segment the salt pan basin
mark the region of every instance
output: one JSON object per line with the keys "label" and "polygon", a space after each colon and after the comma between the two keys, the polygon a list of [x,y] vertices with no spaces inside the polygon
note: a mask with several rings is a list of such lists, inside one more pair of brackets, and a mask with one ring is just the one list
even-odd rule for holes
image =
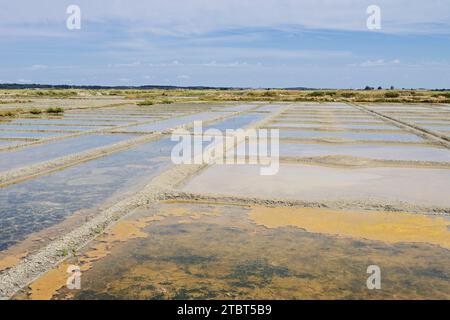
{"label": "salt pan basin", "polygon": [[450,162],[450,150],[442,148],[431,147],[401,146],[359,145],[348,146],[309,144],[302,144],[280,143],[280,155],[285,156],[307,157],[311,157],[333,155],[340,155],[364,158],[413,161],[425,161]]}
{"label": "salt pan basin", "polygon": [[351,169],[335,168],[311,165],[289,164],[281,164],[277,174],[270,176],[264,176],[260,174],[260,165],[214,165],[187,183],[181,190],[188,192],[231,195],[264,198],[281,198],[310,201],[328,201],[332,200],[351,201],[380,201],[387,204],[395,204],[401,202],[405,202],[415,205],[437,206],[450,207],[450,170],[438,169],[396,168],[373,168]]}

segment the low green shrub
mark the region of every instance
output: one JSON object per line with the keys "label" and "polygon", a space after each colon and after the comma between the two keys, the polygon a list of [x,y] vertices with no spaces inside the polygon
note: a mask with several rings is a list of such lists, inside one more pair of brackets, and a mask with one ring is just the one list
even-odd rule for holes
{"label": "low green shrub", "polygon": [[138,106],[146,106],[153,105],[154,103],[154,101],[150,100],[146,100],[136,103]]}
{"label": "low green shrub", "polygon": [[397,92],[393,91],[388,91],[390,92],[387,92],[384,94],[385,98],[396,98],[400,96],[401,95]]}
{"label": "low green shrub", "polygon": [[10,110],[0,110],[0,117],[13,117],[23,112],[23,109],[14,109]]}
{"label": "low green shrub", "polygon": [[30,110],[30,113],[35,115],[40,114],[42,114],[42,110],[35,108],[34,108]]}
{"label": "low green shrub", "polygon": [[46,113],[53,114],[55,114],[64,113],[64,109],[60,107],[54,107],[56,108],[49,107],[51,108],[46,109]]}
{"label": "low green shrub", "polygon": [[308,96],[315,97],[324,96],[325,94],[325,92],[319,91],[312,91],[314,92],[310,92],[308,95]]}
{"label": "low green shrub", "polygon": [[351,92],[343,92],[339,94],[341,95],[339,96],[346,98],[350,98],[355,96],[355,93]]}

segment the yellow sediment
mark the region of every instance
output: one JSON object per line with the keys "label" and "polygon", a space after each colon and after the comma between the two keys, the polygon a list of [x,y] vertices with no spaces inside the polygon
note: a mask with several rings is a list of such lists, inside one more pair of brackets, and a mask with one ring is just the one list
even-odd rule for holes
{"label": "yellow sediment", "polygon": [[33,300],[47,300],[51,299],[55,292],[60,289],[65,285],[67,280],[70,275],[71,274],[67,273],[68,264],[62,262],[56,269],[52,269],[30,285],[31,293],[30,298]]}
{"label": "yellow sediment", "polygon": [[450,249],[450,232],[448,228],[450,225],[450,221],[440,217],[434,217],[403,212],[373,212],[339,211],[326,209],[308,208],[273,208],[254,206],[249,215],[254,222],[269,228],[273,228],[291,226],[302,228],[309,232],[331,234],[382,241],[390,243],[409,242],[417,242],[433,244]]}
{"label": "yellow sediment", "polygon": [[221,212],[220,208],[216,207],[212,208],[206,208],[203,210],[199,211],[199,208],[196,208],[194,212],[191,208],[182,207],[165,207],[160,210],[159,215],[167,217],[168,216],[173,216],[177,217],[184,216],[188,216],[193,219],[198,219],[202,217],[203,216],[217,216],[221,214]]}
{"label": "yellow sediment", "polygon": [[124,242],[131,239],[140,238],[144,238],[148,236],[148,233],[141,231],[151,222],[161,220],[161,217],[153,216],[144,218],[136,220],[124,220],[119,222],[97,239],[98,241],[91,248],[91,250],[87,251],[79,260],[81,264],[80,270],[83,272],[89,270],[92,266],[93,262],[102,258],[110,254],[110,250],[113,244],[117,242]]}
{"label": "yellow sediment", "polygon": [[141,231],[153,221],[159,221],[169,216],[188,216],[193,219],[197,219],[203,215],[218,215],[221,211],[215,208],[211,211],[206,210],[201,212],[192,212],[189,208],[175,207],[166,207],[160,211],[159,215],[155,216],[146,217],[136,220],[125,220],[119,222],[97,239],[97,243],[92,246],[90,250],[85,253],[80,259],[81,267],[80,266],[81,271],[88,271],[92,266],[93,262],[105,257],[110,254],[110,250],[113,244],[117,242],[124,242],[131,239],[148,237],[148,233]]}
{"label": "yellow sediment", "polygon": [[[147,233],[142,230],[153,221],[159,221],[169,216],[187,216],[193,219],[197,219],[203,215],[220,215],[220,209],[207,210],[199,212],[177,207],[178,208],[164,208],[160,214],[156,216],[145,217],[137,220],[126,220],[120,221],[98,238],[88,251],[83,254],[78,260],[81,272],[91,269],[94,262],[105,257],[111,253],[111,249],[114,243],[121,242],[125,242],[132,239],[149,237]],[[64,263],[48,272],[30,285],[31,292],[30,299],[43,300],[48,300],[52,298],[55,293],[65,285],[67,280],[70,275],[67,271],[68,264]],[[12,259],[9,263],[16,263]]]}
{"label": "yellow sediment", "polygon": [[[130,239],[147,237],[149,235],[141,230],[151,222],[162,218],[156,217],[148,217],[137,220],[128,220],[120,221],[99,238],[97,243],[79,259],[80,267],[81,272],[88,270],[92,267],[93,262],[106,256],[110,253],[110,248],[113,242],[123,242]],[[68,263],[62,263],[56,268],[51,270],[30,285],[31,293],[30,298],[34,300],[48,300],[52,298],[55,293],[65,285],[67,280],[70,275],[67,271]]]}
{"label": "yellow sediment", "polygon": [[94,245],[93,245],[90,250],[83,255],[79,260],[80,264],[81,264],[80,269],[81,272],[89,270],[92,266],[93,262],[102,258],[108,255],[110,252],[108,244],[104,243],[98,243]]}
{"label": "yellow sediment", "polygon": [[15,256],[9,256],[0,260],[0,271],[13,267],[19,263],[20,262],[20,258]]}
{"label": "yellow sediment", "polygon": [[29,253],[27,252],[23,252],[19,254],[12,254],[0,259],[0,271],[2,271],[13,267],[17,265],[18,265],[22,258],[23,258]]}

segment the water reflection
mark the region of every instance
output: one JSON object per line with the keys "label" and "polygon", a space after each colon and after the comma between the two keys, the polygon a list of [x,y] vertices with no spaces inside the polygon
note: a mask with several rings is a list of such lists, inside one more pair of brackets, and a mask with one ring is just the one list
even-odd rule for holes
{"label": "water reflection", "polygon": [[366,140],[376,140],[399,141],[419,141],[424,140],[419,137],[415,135],[401,132],[397,133],[375,133],[353,132],[338,132],[316,131],[303,131],[289,130],[282,129],[280,132],[280,137],[283,138],[341,138],[345,139]]}
{"label": "water reflection", "polygon": [[[141,230],[147,235],[114,244],[104,258],[94,262],[92,267],[82,275],[82,288],[79,292],[61,289],[55,298],[60,299],[240,299],[394,299],[408,298],[415,299],[450,298],[449,251],[435,245],[411,243],[388,244],[384,242],[311,233],[296,227],[284,227],[268,228],[255,224],[248,216],[250,208],[231,206],[218,206],[182,203],[178,204],[167,204],[135,212],[133,219],[152,216],[156,218]],[[366,286],[366,266],[376,264],[383,268],[382,290],[369,291]],[[100,238],[85,254],[104,240]],[[84,259],[82,254],[79,262],[74,259],[71,263],[79,263]]]}
{"label": "water reflection", "polygon": [[115,194],[117,199],[129,196],[128,189],[137,190],[163,169],[171,165],[169,158],[172,145],[168,139],[145,144],[135,148],[98,159],[45,176],[23,182],[19,184],[0,189],[0,251],[23,239],[31,233],[39,231],[62,221],[69,215],[81,209],[94,208]]}
{"label": "water reflection", "polygon": [[5,152],[1,154],[0,163],[0,171],[6,171],[14,168],[52,159],[70,154],[84,151],[93,148],[100,147],[104,145],[115,143],[127,139],[132,139],[134,135],[110,134],[100,134],[94,135],[81,136],[53,142],[41,145],[33,146],[15,151]]}

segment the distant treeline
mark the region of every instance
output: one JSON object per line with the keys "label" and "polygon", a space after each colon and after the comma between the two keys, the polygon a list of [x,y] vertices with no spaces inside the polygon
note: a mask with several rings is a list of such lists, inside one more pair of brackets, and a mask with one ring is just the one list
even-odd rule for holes
{"label": "distant treeline", "polygon": [[[297,87],[277,88],[257,88],[235,87],[223,87],[201,86],[180,86],[158,85],[128,86],[114,86],[92,85],[60,85],[38,84],[34,84],[0,83],[0,89],[75,89],[98,90],[108,90],[112,89],[121,90],[150,90],[154,89],[167,90],[174,90],[178,89],[193,90],[249,90],[253,89],[264,90],[303,90],[307,91],[312,90],[325,90],[323,91],[331,90],[355,90],[353,89],[342,89],[320,88]],[[415,88],[403,88],[395,90],[417,90],[440,91],[450,91],[450,88],[435,89]],[[367,86],[358,90],[375,90],[375,88]],[[383,88],[379,87],[377,88],[380,90]],[[390,90],[393,90],[392,86]]]}
{"label": "distant treeline", "polygon": [[90,85],[59,85],[37,84],[25,84],[9,83],[0,84],[0,89],[76,89],[99,90],[103,89],[108,90],[108,89],[129,90],[143,90],[160,89],[164,90],[177,89],[200,90],[206,90],[210,89],[221,90],[233,90],[245,89],[247,88],[218,87],[196,86],[178,86],[156,85],[130,86],[112,86]]}
{"label": "distant treeline", "polygon": [[[149,90],[153,89],[168,90],[175,89],[198,90],[248,90],[253,88],[239,87],[223,87],[201,86],[181,86],[159,85],[126,86],[114,86],[92,85],[60,85],[38,84],[28,84],[6,83],[0,83],[0,89],[76,89],[99,90],[107,90],[111,89],[124,90]],[[272,89],[297,90],[321,90],[319,89],[310,88],[302,87],[296,87],[294,88],[256,88],[259,89],[264,89],[268,90]]]}

